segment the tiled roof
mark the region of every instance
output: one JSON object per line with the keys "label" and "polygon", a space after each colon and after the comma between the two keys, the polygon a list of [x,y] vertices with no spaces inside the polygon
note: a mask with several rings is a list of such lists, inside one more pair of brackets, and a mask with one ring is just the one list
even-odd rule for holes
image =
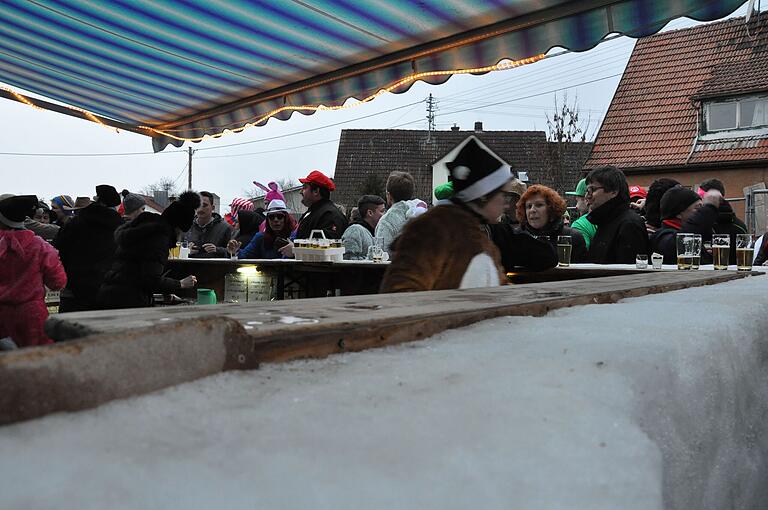
{"label": "tiled roof", "polygon": [[[748,144],[722,141],[694,144],[698,130],[697,99],[705,97],[723,97],[768,90],[768,16],[764,13],[746,24],[744,18],[736,18],[697,27],[658,34],[638,40],[596,140],[593,151],[587,163],[588,168],[609,164],[625,169],[761,159],[768,159],[768,139],[763,138]],[[717,149],[710,147],[715,142]]]}
{"label": "tiled roof", "polygon": [[[468,136],[475,135],[500,157],[510,164],[514,171],[526,171],[531,182],[546,182],[545,176],[547,143],[544,131],[440,131],[383,129],[379,130],[343,130],[339,145],[334,178],[338,190],[331,196],[335,202],[349,206],[354,206],[368,183],[373,179],[383,183],[391,171],[397,170],[411,172],[416,182],[416,196],[428,202],[432,201],[432,164],[443,157]],[[573,144],[575,151],[583,155],[579,158],[572,155],[568,159],[574,174],[565,187],[575,186],[579,177],[578,172],[589,151],[590,144]]]}

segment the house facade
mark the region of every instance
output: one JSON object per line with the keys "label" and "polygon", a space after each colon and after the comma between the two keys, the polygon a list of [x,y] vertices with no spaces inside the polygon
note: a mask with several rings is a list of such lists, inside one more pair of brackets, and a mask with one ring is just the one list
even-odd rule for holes
{"label": "house facade", "polygon": [[[717,178],[724,182],[727,197],[740,217],[745,217],[745,187],[763,187],[768,180],[768,18],[764,15],[750,19],[740,18],[655,35],[638,40],[597,137],[590,157],[585,166],[586,170],[605,165],[613,165],[623,170],[631,184],[646,186],[659,177],[669,177],[695,189],[698,184],[709,178]],[[757,221],[756,230],[764,229],[764,221]],[[763,197],[758,197],[758,211]]]}
{"label": "house facade", "polygon": [[[416,196],[428,203],[433,203],[433,190],[435,186],[446,182],[448,174],[444,162],[452,160],[451,155],[458,145],[469,136],[474,135],[501,159],[509,164],[513,171],[531,183],[542,183],[554,186],[548,164],[550,144],[544,131],[483,131],[482,123],[476,122],[473,130],[462,130],[457,127],[444,131],[408,130],[342,130],[334,177],[337,189],[331,198],[337,203],[343,205],[348,209],[356,206],[358,199],[365,194],[384,194],[386,180],[390,172],[396,170],[410,172],[416,183]],[[569,149],[569,154],[581,154],[581,157],[569,157],[565,178],[557,179],[559,187],[570,190],[580,178],[580,171],[591,147],[590,143],[573,143]]]}

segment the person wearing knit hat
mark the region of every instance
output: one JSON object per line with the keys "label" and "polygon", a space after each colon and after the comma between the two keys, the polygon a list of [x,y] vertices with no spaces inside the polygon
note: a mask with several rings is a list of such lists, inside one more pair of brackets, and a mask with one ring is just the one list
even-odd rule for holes
{"label": "person wearing knit hat", "polygon": [[96,189],[96,201],[80,208],[76,216],[61,228],[54,242],[68,276],[67,286],[60,292],[60,313],[93,310],[98,308],[96,298],[105,274],[112,265],[116,249],[115,238],[115,230],[123,225],[123,221],[116,209],[120,204],[120,197],[115,188],[109,185],[98,185]]}
{"label": "person wearing knit hat", "polygon": [[510,167],[496,156],[476,136],[470,136],[459,145],[455,159],[446,164],[454,190],[451,205],[435,207],[407,223],[394,245],[394,255],[381,284],[381,292],[400,292],[496,286],[506,283],[506,278],[502,270],[499,251],[483,228],[484,223],[496,223],[504,212],[507,198],[503,188],[513,177]]}
{"label": "person wearing knit hat", "polygon": [[246,198],[235,197],[230,204],[230,212],[224,215],[224,219],[230,226],[235,227],[238,222],[238,214],[240,210],[249,211],[254,211],[254,205],[252,201]]}
{"label": "person wearing knit hat", "polygon": [[196,277],[191,275],[179,280],[166,277],[165,270],[170,248],[175,247],[177,240],[182,233],[190,229],[195,216],[195,210],[200,206],[201,200],[199,195],[191,190],[183,193],[159,215],[149,212],[142,213],[131,222],[118,229],[115,235],[117,247],[113,264],[105,276],[96,300],[103,309],[146,307],[153,305],[153,297],[154,293],[171,294],[180,290],[194,287],[197,283]]}
{"label": "person wearing knit hat", "polygon": [[[713,225],[717,222],[718,214],[718,207],[722,196],[718,190],[712,190],[706,193],[702,199],[691,189],[679,185],[671,188],[665,192],[661,199],[660,206],[662,221],[662,227],[652,234],[650,238],[650,251],[664,255],[664,264],[675,264],[677,259],[676,233],[682,233],[700,234],[704,243],[711,242]],[[708,264],[712,262],[711,254],[702,249],[701,258],[701,264]]]}
{"label": "person wearing knit hat", "polygon": [[24,228],[24,220],[31,215],[37,206],[37,197],[32,195],[8,196],[0,201],[0,338],[10,338],[19,347],[32,346],[53,343],[45,333],[43,327],[48,314],[45,302],[45,286],[53,290],[61,289],[66,283],[67,277],[56,250],[48,243],[31,231]]}
{"label": "person wearing knit hat", "polygon": [[51,210],[56,216],[56,224],[61,226],[74,216],[75,203],[70,195],[60,195],[51,199]]}
{"label": "person wearing knit hat", "polygon": [[125,222],[130,222],[146,210],[146,200],[140,195],[124,190],[120,191],[123,198],[122,205],[122,211]]}

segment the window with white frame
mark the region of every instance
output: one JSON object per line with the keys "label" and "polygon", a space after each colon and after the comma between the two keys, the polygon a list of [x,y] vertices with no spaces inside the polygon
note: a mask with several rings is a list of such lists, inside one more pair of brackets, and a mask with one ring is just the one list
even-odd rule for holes
{"label": "window with white frame", "polygon": [[714,101],[705,103],[705,127],[704,132],[709,133],[736,130],[768,127],[768,96],[750,96],[726,101]]}

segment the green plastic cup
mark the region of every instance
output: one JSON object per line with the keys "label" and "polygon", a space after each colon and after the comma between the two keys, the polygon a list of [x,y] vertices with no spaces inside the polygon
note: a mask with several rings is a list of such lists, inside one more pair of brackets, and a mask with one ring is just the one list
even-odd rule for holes
{"label": "green plastic cup", "polygon": [[201,288],[197,290],[197,304],[217,304],[217,299],[215,291],[211,289]]}

